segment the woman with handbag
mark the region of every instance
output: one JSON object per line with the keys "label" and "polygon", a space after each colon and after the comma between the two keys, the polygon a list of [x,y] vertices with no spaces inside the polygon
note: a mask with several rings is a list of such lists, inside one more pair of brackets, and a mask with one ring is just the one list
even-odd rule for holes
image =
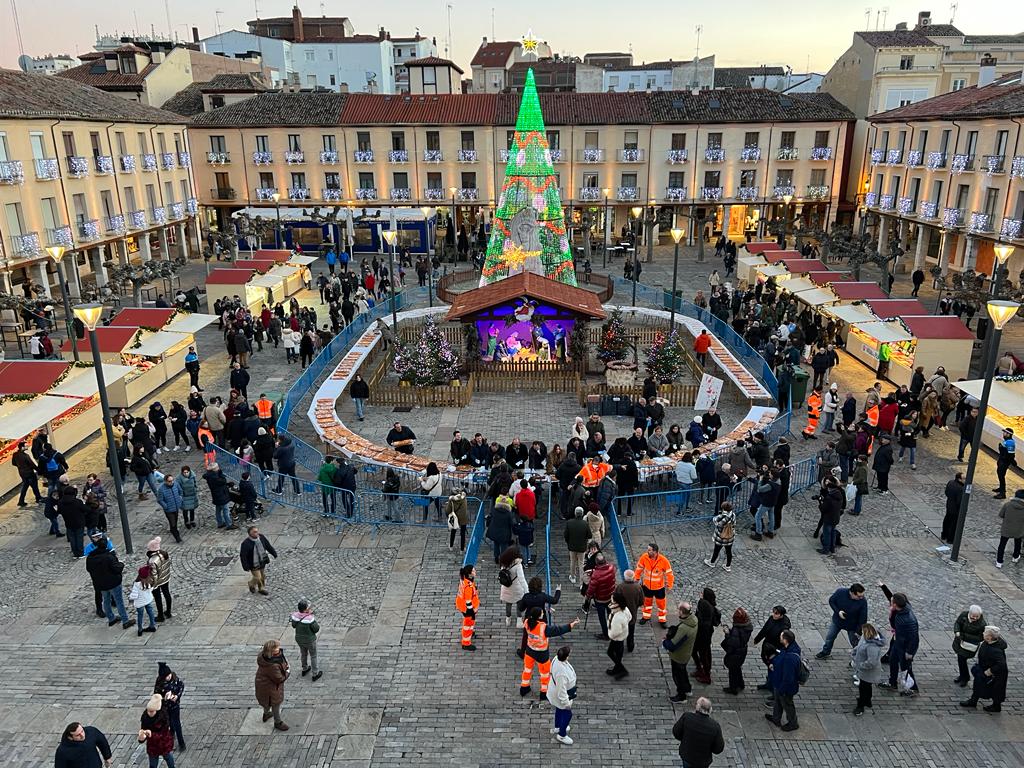
{"label": "woman with handbag", "polygon": [[[435,462],[430,462],[427,467],[424,475],[420,480],[421,493],[430,498],[436,511],[437,519],[440,520],[441,516],[441,498],[443,487],[442,477]],[[423,509],[423,517],[422,522],[426,522],[428,516],[429,502]]]}
{"label": "woman with handbag", "polygon": [[968,610],[961,613],[956,620],[954,626],[954,637],[952,647],[956,654],[959,674],[954,681],[962,687],[966,687],[970,679],[967,660],[975,657],[983,640],[986,623],[981,607],[977,605],[971,605]]}
{"label": "woman with handbag", "polygon": [[1005,700],[1008,675],[1006,656],[1007,642],[1002,639],[998,627],[986,626],[983,635],[983,640],[978,650],[977,662],[972,669],[974,681],[971,697],[959,704],[966,708],[975,708],[979,699],[992,699],[992,704],[982,708],[987,712],[996,713],[1001,711],[1001,704]]}

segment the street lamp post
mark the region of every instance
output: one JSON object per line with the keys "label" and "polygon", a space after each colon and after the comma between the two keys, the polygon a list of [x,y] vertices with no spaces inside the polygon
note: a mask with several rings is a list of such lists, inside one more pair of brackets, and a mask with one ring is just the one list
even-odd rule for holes
{"label": "street lamp post", "polygon": [[389,252],[389,272],[392,276],[390,283],[390,295],[393,324],[392,330],[397,341],[398,335],[397,315],[395,297],[394,266],[395,244],[397,237],[397,231],[393,230],[386,230],[381,234],[390,247]]}
{"label": "street lamp post", "polygon": [[609,223],[608,219],[609,213],[609,199],[610,189],[605,188],[602,190],[604,197],[604,210],[603,231],[603,268],[607,270],[607,255],[609,243]]}
{"label": "street lamp post", "polygon": [[432,281],[433,267],[433,263],[430,246],[430,227],[429,218],[431,214],[431,208],[428,206],[424,206],[420,208],[423,215],[426,228],[427,250],[428,282],[428,302],[430,307],[433,307],[433,285]]}
{"label": "street lamp post", "polygon": [[77,363],[80,359],[77,343],[77,338],[72,321],[72,313],[65,286],[65,279],[62,261],[67,249],[63,246],[58,245],[49,247],[45,249],[56,264],[59,286],[64,310],[66,329],[68,337],[71,342],[74,359]]}
{"label": "street lamp post", "polygon": [[[453,250],[451,261],[453,265],[457,264],[458,244],[458,230],[456,210],[456,198],[457,188],[453,186],[449,188],[452,197],[451,217],[453,233],[451,238]],[[429,262],[429,253],[428,260]]]}
{"label": "street lamp post", "polygon": [[783,220],[783,240],[781,245],[784,250],[788,242],[789,206],[793,198],[792,194],[785,194],[782,198],[784,203]]}
{"label": "street lamp post", "polygon": [[679,247],[680,242],[685,236],[685,229],[681,228],[672,228],[671,233],[674,243],[673,269],[669,333],[674,329],[674,322],[677,300],[676,294],[677,290]]}
{"label": "street lamp post", "polygon": [[1001,291],[1004,274],[1004,266],[1014,251],[1014,247],[1010,245],[1002,243],[997,243],[993,249],[997,264],[992,282],[992,292],[997,298]]}
{"label": "street lamp post", "polygon": [[653,263],[653,248],[654,246],[653,231],[655,223],[655,212],[656,200],[652,198],[648,200],[649,210],[649,215],[646,224],[645,236],[646,238],[646,263]]}
{"label": "street lamp post", "polygon": [[[639,239],[638,235],[633,237],[633,252],[631,269],[632,285],[632,306],[636,307],[637,269],[638,261]],[[636,206],[631,209],[635,222],[637,235],[639,234],[641,226],[640,217],[645,210],[640,206]]]}
{"label": "street lamp post", "polygon": [[96,303],[76,306],[73,314],[82,322],[88,331],[93,360],[93,366],[96,377],[101,403],[102,416],[106,438],[110,469],[114,485],[114,491],[117,502],[126,552],[132,555],[133,546],[129,520],[126,508],[119,460],[113,436],[113,428],[96,330],[104,308],[101,304]]}
{"label": "street lamp post", "polygon": [[272,196],[276,210],[276,218],[277,222],[276,227],[276,235],[277,247],[283,249],[284,245],[283,239],[283,235],[281,227],[281,217],[279,200],[281,196],[279,191],[275,191]]}
{"label": "street lamp post", "polygon": [[993,377],[992,372],[995,366],[1002,329],[1016,314],[1021,305],[1015,302],[993,299],[987,303],[986,308],[993,327],[984,358],[984,363],[982,371],[983,385],[978,414],[971,442],[971,454],[966,473],[962,498],[960,503],[954,540],[950,557],[952,561],[958,561],[963,535],[963,531],[971,497],[973,481],[981,445]]}

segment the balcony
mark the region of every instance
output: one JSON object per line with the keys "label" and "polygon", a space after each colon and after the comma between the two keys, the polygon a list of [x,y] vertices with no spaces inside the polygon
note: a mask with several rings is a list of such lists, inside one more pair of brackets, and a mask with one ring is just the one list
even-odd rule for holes
{"label": "balcony", "polygon": [[442,188],[425,188],[423,191],[423,199],[427,201],[438,202],[446,200],[447,196],[446,190]]}
{"label": "balcony", "polygon": [[722,199],[723,189],[722,187],[701,187],[699,191],[699,196],[701,201],[710,202],[717,202]]}
{"label": "balcony", "polygon": [[[155,172],[157,169],[157,159],[155,154],[148,153],[141,156],[141,167],[144,172]],[[224,159],[217,161],[217,164],[223,164],[229,162],[228,153],[210,153],[222,156]]]}
{"label": "balcony", "polygon": [[956,228],[963,225],[964,217],[964,212],[962,209],[952,208],[944,208],[942,214],[942,223],[945,228]]}
{"label": "balcony", "polygon": [[870,163],[872,166],[882,164],[885,158],[885,150],[881,149],[876,149],[872,148],[870,155]]}
{"label": "balcony", "polygon": [[826,146],[822,146],[820,147],[812,147],[810,154],[810,161],[830,161],[833,157],[833,148]]}
{"label": "balcony", "polygon": [[507,163],[510,157],[511,153],[509,149],[498,149],[498,161],[501,163]]}
{"label": "balcony", "polygon": [[80,222],[78,226],[78,237],[81,242],[91,242],[100,238],[100,224],[99,220],[94,219]]}
{"label": "balcony", "polygon": [[1022,232],[1024,232],[1024,221],[1019,219],[1003,218],[1000,229],[1000,236],[1009,239],[1021,239]]}
{"label": "balcony", "polygon": [[176,166],[177,161],[176,154],[172,152],[162,152],[160,157],[161,167],[166,171],[172,171]]}
{"label": "balcony", "polygon": [[1024,178],[1024,156],[1015,156],[1011,163],[1010,176],[1016,178]]}
{"label": "balcony", "polygon": [[184,151],[179,151],[177,154],[178,166],[183,169],[188,169],[191,165],[191,159],[190,152]]}
{"label": "balcony", "polygon": [[378,199],[377,190],[375,187],[361,187],[356,189],[356,199],[362,201],[373,201]]}
{"label": "balcony", "polygon": [[112,234],[117,235],[122,234],[127,230],[125,215],[118,214],[104,218],[104,229],[107,234]]}
{"label": "balcony", "polygon": [[374,153],[372,149],[358,149],[353,152],[353,159],[356,164],[370,164],[374,163]]}
{"label": "balcony", "polygon": [[674,165],[688,163],[688,149],[669,149],[666,153],[666,161],[670,164]]}
{"label": "balcony", "polygon": [[982,163],[982,167],[987,175],[1004,174],[1005,159],[1005,155],[984,155]]}
{"label": "balcony", "polygon": [[[34,257],[42,253],[38,235],[35,231],[18,235],[11,235],[11,245],[12,255],[24,258],[29,258]],[[70,238],[70,230],[68,227],[68,233]]]}
{"label": "balcony", "polygon": [[938,218],[938,202],[923,201],[919,204],[918,211],[918,216],[923,219],[933,220]]}
{"label": "balcony", "polygon": [[24,170],[22,161],[5,161],[0,163],[0,184],[20,184],[24,182]]}
{"label": "balcony", "polygon": [[878,208],[883,211],[888,211],[895,210],[895,195],[891,194],[884,194],[880,196]]}
{"label": "balcony", "polygon": [[923,165],[924,158],[924,154],[922,150],[909,150],[907,154],[906,163],[907,167],[919,167]]}
{"label": "balcony", "polygon": [[47,246],[62,246],[66,248],[70,248],[74,246],[73,234],[71,226],[63,226],[45,230]]}
{"label": "balcony", "polygon": [[623,186],[616,189],[616,199],[621,202],[632,202],[640,200],[640,191],[639,187],[631,186]]}
{"label": "balcony", "polygon": [[579,189],[579,200],[583,202],[592,202],[601,201],[603,194],[601,189],[596,187],[583,187]]}
{"label": "balcony", "polygon": [[158,206],[151,209],[150,219],[150,223],[155,226],[161,226],[166,224],[168,220],[167,209],[162,206]]}
{"label": "balcony", "polygon": [[865,194],[865,205],[869,208],[878,207],[879,197],[879,192],[869,192]]}
{"label": "balcony", "polygon": [[758,187],[742,186],[737,188],[736,199],[749,202],[758,199]]}
{"label": "balcony", "polygon": [[211,189],[211,198],[216,201],[232,201],[236,199],[236,191],[232,188],[215,188]]}
{"label": "balcony", "polygon": [[772,192],[772,198],[776,200],[781,200],[785,195],[794,196],[795,194],[795,187],[791,185],[774,185]]}
{"label": "balcony", "polygon": [[340,202],[342,198],[342,189],[333,187],[329,188],[322,189],[322,200],[330,202]]}
{"label": "balcony", "polygon": [[902,164],[903,160],[903,149],[889,149],[886,154],[886,165],[893,166]]}
{"label": "balcony", "polygon": [[300,150],[289,150],[284,152],[284,159],[286,164],[290,165],[305,164],[305,159],[304,152]]}
{"label": "balcony", "polygon": [[988,233],[993,231],[994,223],[992,215],[984,212],[975,211],[971,213],[968,222],[968,231],[972,233]]}
{"label": "balcony", "polygon": [[707,147],[705,150],[705,162],[710,163],[722,163],[725,159],[725,152],[723,148],[719,147]]}
{"label": "balcony", "polygon": [[898,198],[896,206],[897,213],[902,216],[906,216],[910,215],[913,209],[913,198],[905,196]]}
{"label": "balcony", "polygon": [[388,151],[388,162],[394,164],[407,163],[409,159],[408,151],[404,149],[394,149]]}
{"label": "balcony", "polygon": [[684,202],[687,198],[687,189],[684,187],[667,187],[665,191],[665,199],[670,202]]}
{"label": "balcony", "polygon": [[443,152],[439,149],[423,149],[423,162],[428,163],[439,163],[443,161]]}
{"label": "balcony", "polygon": [[564,162],[563,151],[559,148],[550,148],[549,151],[552,164]]}
{"label": "balcony", "polygon": [[757,146],[746,146],[741,150],[740,157],[740,161],[744,163],[755,163],[760,161],[761,157],[761,149]]}
{"label": "balcony", "polygon": [[306,201],[310,199],[310,191],[308,187],[300,186],[289,187],[288,194],[288,199],[291,201]]}
{"label": "balcony", "polygon": [[928,170],[935,170],[945,168],[947,163],[947,153],[934,151],[927,153],[926,161],[925,165]]}
{"label": "balcony", "polygon": [[264,202],[274,202],[274,194],[278,194],[278,190],[274,187],[257,187],[255,191],[256,200]]}
{"label": "balcony", "polygon": [[172,202],[167,207],[170,220],[175,221],[185,218],[185,206],[183,202]]}
{"label": "balcony", "polygon": [[602,148],[586,148],[577,151],[577,157],[579,162],[586,163],[601,163],[604,159],[604,153]]}
{"label": "balcony", "polygon": [[138,230],[146,228],[146,220],[145,211],[141,210],[137,210],[128,212],[127,219],[128,227],[133,230]]}
{"label": "balcony", "polygon": [[96,172],[103,175],[109,175],[114,173],[114,164],[112,156],[96,156],[94,160]]}
{"label": "balcony", "polygon": [[806,188],[805,199],[815,201],[820,201],[829,199],[830,195],[830,187],[827,185],[810,185]]}
{"label": "balcony", "polygon": [[411,188],[407,187],[394,187],[390,189],[390,200],[395,201],[411,201]]}
{"label": "balcony", "polygon": [[319,153],[319,159],[321,164],[337,164],[339,160],[339,156],[337,150],[324,150]]}
{"label": "balcony", "polygon": [[136,169],[136,159],[134,155],[121,155],[119,158],[119,166],[122,173],[134,173]]}
{"label": "balcony", "polygon": [[52,158],[34,159],[35,175],[37,180],[55,180],[59,178],[59,165],[57,160]]}
{"label": "balcony", "polygon": [[474,202],[478,201],[478,196],[479,190],[475,187],[465,187],[457,189],[457,199],[461,202]]}
{"label": "balcony", "polygon": [[619,151],[619,162],[624,163],[640,163],[645,161],[645,152],[643,149],[635,148],[625,148],[620,150]]}
{"label": "balcony", "polygon": [[68,173],[71,178],[83,178],[89,175],[89,164],[87,158],[80,156],[68,156],[66,159]]}
{"label": "balcony", "polygon": [[951,173],[958,175],[967,172],[973,172],[974,156],[969,154],[954,154],[951,164]]}
{"label": "balcony", "polygon": [[196,216],[198,213],[198,202],[196,198],[192,197],[186,199],[185,204],[186,211],[189,216]]}
{"label": "balcony", "polygon": [[777,160],[782,161],[795,161],[799,159],[799,150],[795,147],[780,147],[777,151]]}
{"label": "balcony", "polygon": [[457,153],[457,161],[460,163],[474,163],[478,162],[478,152],[474,149],[459,149]]}
{"label": "balcony", "polygon": [[270,166],[273,162],[273,153],[269,151],[254,151],[251,155],[251,159],[254,164],[260,166]]}

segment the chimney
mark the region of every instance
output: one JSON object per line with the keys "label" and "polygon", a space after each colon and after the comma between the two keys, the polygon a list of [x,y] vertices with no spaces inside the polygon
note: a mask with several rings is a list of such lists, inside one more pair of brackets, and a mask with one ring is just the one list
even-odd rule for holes
{"label": "chimney", "polygon": [[484,45],[486,45],[488,41],[488,38],[485,36],[483,36],[482,41]]}
{"label": "chimney", "polygon": [[303,20],[301,12],[297,4],[293,8],[292,16],[293,24],[293,40],[296,42],[303,42],[304,40]]}
{"label": "chimney", "polygon": [[987,52],[981,59],[980,64],[978,86],[983,87],[989,85],[994,82],[996,75],[996,71],[997,59]]}
{"label": "chimney", "polygon": [[192,28],[192,37],[193,43],[200,44],[200,38],[198,29],[195,25]]}
{"label": "chimney", "polygon": [[917,28],[920,28],[930,26],[931,22],[931,15],[930,11],[921,11],[918,15]]}

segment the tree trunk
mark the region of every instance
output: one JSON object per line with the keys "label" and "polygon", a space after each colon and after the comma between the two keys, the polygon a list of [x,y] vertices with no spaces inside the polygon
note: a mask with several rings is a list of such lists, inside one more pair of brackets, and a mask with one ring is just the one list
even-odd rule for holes
{"label": "tree trunk", "polygon": [[706,220],[702,219],[698,219],[697,244],[698,249],[697,258],[697,263],[703,263],[705,260],[704,237],[704,228]]}
{"label": "tree trunk", "polygon": [[133,297],[134,303],[136,307],[142,307],[142,283],[134,282],[133,280]]}

